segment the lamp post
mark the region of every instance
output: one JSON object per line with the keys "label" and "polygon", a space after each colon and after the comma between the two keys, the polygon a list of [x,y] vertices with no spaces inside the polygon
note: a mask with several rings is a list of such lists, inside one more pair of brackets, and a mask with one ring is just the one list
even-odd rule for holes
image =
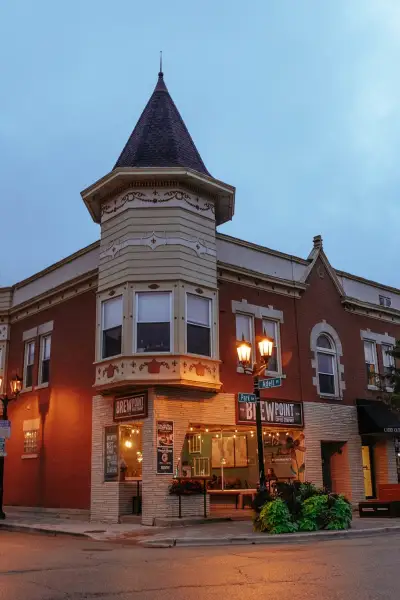
{"label": "lamp post", "polygon": [[[21,390],[22,384],[22,379],[17,375],[10,380],[11,397],[6,394],[0,397],[0,401],[2,402],[2,420],[8,420],[8,406],[9,402],[17,398]],[[4,480],[4,456],[0,456],[0,519],[4,520],[6,516],[3,510],[3,502]],[[2,386],[4,377],[0,376],[0,389]]]}
{"label": "lamp post", "polygon": [[245,373],[253,375],[253,392],[255,396],[256,410],[256,423],[257,437],[258,455],[259,477],[259,488],[262,493],[266,489],[265,480],[264,453],[263,445],[262,428],[260,400],[260,392],[258,384],[258,379],[260,374],[267,369],[269,360],[272,355],[274,343],[273,340],[264,335],[258,342],[258,346],[261,359],[259,363],[252,364],[251,360],[252,346],[250,343],[245,341],[243,336],[242,341],[238,342],[237,347],[238,360]]}

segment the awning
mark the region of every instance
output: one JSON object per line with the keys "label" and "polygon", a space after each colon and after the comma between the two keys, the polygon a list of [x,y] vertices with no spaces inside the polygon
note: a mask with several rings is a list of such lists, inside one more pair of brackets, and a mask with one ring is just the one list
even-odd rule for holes
{"label": "awning", "polygon": [[359,430],[360,435],[382,435],[391,436],[400,434],[400,415],[393,411],[382,401],[357,400],[357,406]]}

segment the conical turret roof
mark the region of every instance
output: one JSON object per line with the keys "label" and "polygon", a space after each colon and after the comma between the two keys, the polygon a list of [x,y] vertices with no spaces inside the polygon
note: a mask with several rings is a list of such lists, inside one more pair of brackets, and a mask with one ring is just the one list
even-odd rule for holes
{"label": "conical turret roof", "polygon": [[207,175],[209,174],[177,108],[170,95],[164,81],[163,74],[160,70],[156,87],[118,159],[113,169],[123,167],[186,167]]}

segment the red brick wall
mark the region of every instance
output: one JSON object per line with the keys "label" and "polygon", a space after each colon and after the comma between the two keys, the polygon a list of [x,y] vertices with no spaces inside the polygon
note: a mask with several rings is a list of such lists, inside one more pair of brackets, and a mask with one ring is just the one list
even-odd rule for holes
{"label": "red brick wall", "polygon": [[[8,374],[22,374],[24,346],[22,339],[23,332],[49,321],[54,321],[50,366],[50,384],[47,388],[21,394],[17,401],[9,404],[9,416],[12,422],[12,436],[7,445],[7,455],[5,469],[5,503],[14,505],[54,507],[89,509],[90,503],[91,417],[94,375],[95,319],[96,307],[95,292],[90,291],[12,325],[8,363]],[[39,458],[23,459],[23,420],[40,417],[42,443]],[[33,386],[37,383],[39,352],[39,340],[37,339]]]}
{"label": "red brick wall", "polygon": [[[271,305],[276,309],[283,311],[284,321],[280,328],[281,336],[283,372],[288,376],[282,383],[282,387],[262,393],[267,397],[281,399],[312,401],[321,401],[313,384],[315,370],[310,363],[314,355],[310,348],[310,334],[314,325],[324,320],[336,330],[342,343],[343,355],[341,362],[344,366],[344,379],[346,386],[343,396],[343,403],[352,405],[357,398],[374,398],[376,392],[368,391],[363,344],[359,331],[369,329],[375,333],[387,333],[397,339],[400,335],[400,326],[389,322],[354,314],[344,309],[339,293],[322,262],[318,260],[307,281],[308,286],[299,300],[265,291],[247,287],[238,283],[221,282],[220,287],[220,340],[221,374],[224,392],[250,391],[252,386],[252,377],[237,373],[235,318],[232,308],[232,300],[240,301],[245,298],[249,303],[267,307]],[[382,349],[378,343],[377,348],[378,360],[382,371]],[[255,319],[256,334],[261,332],[261,319]]]}

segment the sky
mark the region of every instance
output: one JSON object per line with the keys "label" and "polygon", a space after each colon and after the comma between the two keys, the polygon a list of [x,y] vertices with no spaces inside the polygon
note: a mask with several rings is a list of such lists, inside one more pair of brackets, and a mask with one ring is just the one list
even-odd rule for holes
{"label": "sky", "polygon": [[221,232],[304,258],[311,251],[313,235],[322,234],[327,255],[333,267],[400,288],[398,263],[400,168],[400,0],[239,0],[166,1],[104,0],[2,0],[0,7],[0,199],[1,230],[0,286],[12,285],[100,238],[99,226],[93,223],[80,197],[81,191],[111,170],[157,82],[159,50],[163,50],[165,82],[210,173],[237,188],[234,220],[220,228]]}

